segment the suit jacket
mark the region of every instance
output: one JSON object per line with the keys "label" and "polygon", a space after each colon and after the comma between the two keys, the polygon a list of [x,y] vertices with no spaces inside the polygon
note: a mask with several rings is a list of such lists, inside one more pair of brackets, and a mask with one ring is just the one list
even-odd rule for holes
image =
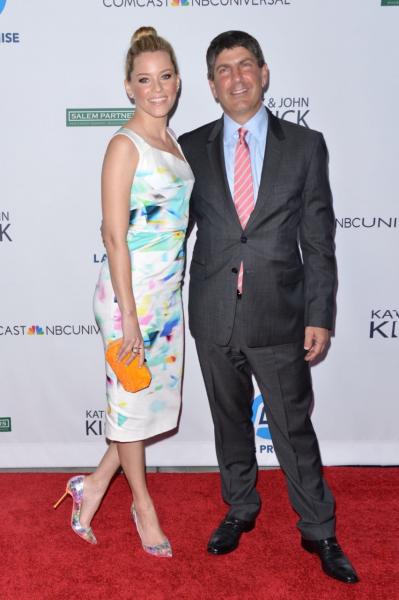
{"label": "suit jacket", "polygon": [[244,264],[244,280],[242,302],[242,312],[247,345],[251,347],[284,344],[303,340],[305,325],[311,325],[331,329],[333,325],[334,299],[336,272],[334,249],[334,219],[328,175],[327,149],[322,134],[277,118],[268,111],[269,120],[265,156],[256,205],[244,230],[241,227],[227,181],[223,152],[223,118],[180,136],[179,141],[195,176],[195,180],[190,207],[190,225],[197,224],[197,235],[190,270],[189,309],[189,324],[192,335],[222,345],[227,344],[232,332],[236,304],[237,273],[242,260]]}

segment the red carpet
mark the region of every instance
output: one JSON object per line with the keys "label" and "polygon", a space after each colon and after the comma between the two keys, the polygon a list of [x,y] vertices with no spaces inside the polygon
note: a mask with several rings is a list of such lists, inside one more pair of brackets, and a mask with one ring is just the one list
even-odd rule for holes
{"label": "red carpet", "polygon": [[71,499],[67,498],[56,512],[51,505],[62,492],[69,474],[0,474],[0,515],[1,519],[0,550],[0,596],[2,600],[84,600],[88,599],[149,600],[333,600],[395,600],[399,598],[399,470],[394,468],[327,468],[326,477],[336,496],[338,509],[338,538],[359,572],[361,583],[351,586],[332,581],[321,573],[318,559],[300,550],[298,533],[295,527],[296,517],[289,506],[283,476],[279,470],[261,472],[258,486],[263,498],[263,508],[254,531],[243,536],[239,549],[232,554],[218,557],[207,555],[205,548],[210,531],[224,514],[225,508],[219,497],[218,474],[149,474],[149,483],[163,526],[173,544],[173,559],[157,559],[144,554],[129,516],[130,497],[127,485],[122,475],[116,479],[92,525],[100,544],[92,547],[77,537],[69,527]]}

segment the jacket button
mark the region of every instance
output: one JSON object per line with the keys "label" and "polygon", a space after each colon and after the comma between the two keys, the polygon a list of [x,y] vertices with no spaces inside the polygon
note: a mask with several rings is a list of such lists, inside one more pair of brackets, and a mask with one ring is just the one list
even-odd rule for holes
{"label": "jacket button", "polygon": [[241,237],[241,243],[246,243],[247,241],[247,237],[243,235]]}
{"label": "jacket button", "polygon": [[234,267],[231,269],[232,273],[238,274],[236,273],[238,273],[238,269]]}

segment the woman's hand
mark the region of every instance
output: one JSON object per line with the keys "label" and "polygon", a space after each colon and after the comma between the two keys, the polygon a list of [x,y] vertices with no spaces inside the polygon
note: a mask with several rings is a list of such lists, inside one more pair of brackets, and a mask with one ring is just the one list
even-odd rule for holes
{"label": "woman's hand", "polygon": [[133,361],[136,356],[139,356],[139,367],[143,366],[145,358],[144,345],[143,339],[138,322],[137,317],[133,317],[132,315],[122,315],[122,323],[123,339],[118,356],[118,360],[122,360],[127,356],[129,357],[125,364],[129,365]]}

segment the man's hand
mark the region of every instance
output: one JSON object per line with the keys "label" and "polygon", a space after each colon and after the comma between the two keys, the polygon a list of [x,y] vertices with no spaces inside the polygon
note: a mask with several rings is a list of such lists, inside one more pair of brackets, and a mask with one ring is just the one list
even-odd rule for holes
{"label": "man's hand", "polygon": [[305,330],[304,349],[308,351],[305,357],[305,361],[311,361],[321,355],[325,350],[329,341],[330,337],[330,331],[324,328],[308,326]]}

